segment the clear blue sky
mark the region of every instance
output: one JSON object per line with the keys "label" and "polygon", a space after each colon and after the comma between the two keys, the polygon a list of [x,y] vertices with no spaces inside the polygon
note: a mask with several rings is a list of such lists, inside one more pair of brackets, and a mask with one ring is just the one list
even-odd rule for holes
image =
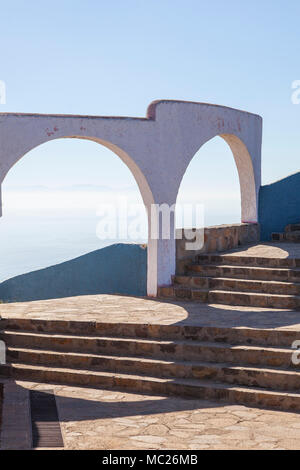
{"label": "clear blue sky", "polygon": [[[300,106],[291,104],[291,82],[300,78],[299,58],[300,54],[300,0],[265,0],[246,2],[239,0],[217,0],[213,1],[189,0],[56,0],[49,2],[38,0],[11,0],[1,4],[1,25],[0,32],[1,58],[0,79],[7,83],[7,105],[0,105],[0,111],[144,116],[148,105],[152,100],[161,98],[189,100],[222,104],[260,114],[264,120],[263,151],[263,182],[267,183],[300,169]],[[83,162],[81,158],[83,146],[73,144],[67,148],[67,143],[59,143],[60,147],[49,144],[49,148],[36,150],[30,163],[26,158],[12,170],[9,183],[20,184],[26,180],[29,184],[45,184],[56,175],[52,159],[60,160],[62,175],[73,157],[77,160],[69,183],[104,183],[108,175],[100,176],[100,169],[82,177]],[[206,150],[208,156],[224,151],[227,164],[220,172],[212,172],[213,159],[199,158],[199,164],[194,166],[193,175],[201,181],[207,170],[212,178],[211,183],[221,187],[225,179],[229,188],[237,182],[234,165],[222,142]],[[125,184],[121,166],[117,160],[111,167],[112,180]],[[101,162],[95,154],[106,150],[91,150],[90,159]],[[45,157],[40,168],[35,165],[41,155]],[[215,161],[222,165],[222,156]],[[66,149],[66,159],[60,157]],[[86,153],[92,147],[85,147]]]}

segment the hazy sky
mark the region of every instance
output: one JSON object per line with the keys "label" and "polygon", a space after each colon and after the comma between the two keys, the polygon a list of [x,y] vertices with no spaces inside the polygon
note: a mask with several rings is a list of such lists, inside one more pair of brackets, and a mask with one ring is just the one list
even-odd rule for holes
{"label": "hazy sky", "polygon": [[[300,78],[299,62],[300,52],[300,0],[265,0],[246,2],[239,0],[217,0],[213,2],[197,0],[58,0],[47,2],[37,0],[11,1],[1,3],[1,20],[0,33],[1,55],[0,80],[5,80],[7,91],[7,105],[0,105],[0,112],[15,111],[23,112],[145,116],[146,108],[151,101],[159,98],[189,100],[222,104],[260,114],[264,120],[263,143],[263,183],[268,183],[300,169],[300,107],[291,103],[292,82]],[[76,141],[58,141],[44,145],[30,153],[12,169],[5,181],[4,190],[12,186],[92,184],[123,188],[134,185],[133,179],[121,161],[107,150],[93,143]],[[189,168],[182,188],[201,198],[208,194],[222,201],[227,198],[236,201],[238,190],[237,175],[232,156],[223,141],[214,140],[201,149]]]}

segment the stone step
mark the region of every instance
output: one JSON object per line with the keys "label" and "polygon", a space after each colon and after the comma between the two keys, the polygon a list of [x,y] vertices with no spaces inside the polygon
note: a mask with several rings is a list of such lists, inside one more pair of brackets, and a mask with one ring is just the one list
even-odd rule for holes
{"label": "stone step", "polygon": [[159,288],[159,297],[174,298],[184,300],[193,300],[209,303],[229,305],[269,308],[287,309],[300,310],[300,296],[290,295],[280,295],[251,292],[234,291],[213,289],[209,290],[199,289],[191,287],[173,285],[169,287],[163,287]]}
{"label": "stone step", "polygon": [[211,277],[225,277],[239,279],[274,281],[291,282],[300,282],[300,268],[271,268],[259,267],[243,266],[221,265],[217,266],[212,264],[191,264],[187,269],[187,275],[197,275]]}
{"label": "stone step", "polygon": [[281,258],[261,257],[234,255],[204,254],[206,255],[197,255],[195,258],[196,264],[226,265],[237,266],[261,267],[278,268],[295,268],[300,267],[300,259],[296,258]]}
{"label": "stone step", "polygon": [[229,305],[247,306],[256,307],[286,309],[291,309],[298,310],[300,307],[300,296],[288,295],[280,295],[249,292],[228,291],[218,290],[211,290],[208,297],[210,303],[221,303]]}
{"label": "stone step", "polygon": [[239,344],[235,345],[219,342],[197,341],[168,341],[143,339],[102,337],[65,335],[11,331],[5,330],[0,336],[6,343],[7,348],[36,349],[65,352],[74,352],[110,355],[117,355],[121,357],[142,357],[161,360],[200,361],[208,362],[229,363],[240,365],[258,365],[268,367],[282,367],[292,369],[297,368],[292,362],[293,349],[286,347],[257,346],[246,344]]}
{"label": "stone step", "polygon": [[293,342],[300,339],[300,331],[283,329],[277,328],[277,329],[238,327],[208,326],[200,326],[189,324],[171,324],[115,323],[88,321],[77,321],[13,318],[2,318],[0,322],[0,331],[7,330],[28,332],[35,333],[50,333],[71,335],[98,336],[112,336],[116,338],[133,338],[163,340],[184,340],[229,343],[233,345],[238,344],[249,344],[261,346],[263,345],[285,347],[291,347]]}
{"label": "stone step", "polygon": [[266,281],[242,279],[226,278],[212,277],[190,276],[174,276],[173,280],[175,285],[181,285],[195,288],[208,289],[213,289],[235,291],[254,292],[275,294],[294,295],[300,295],[300,283],[296,283],[275,281]]}
{"label": "stone step", "polygon": [[209,302],[209,291],[206,289],[191,288],[184,286],[180,286],[173,285],[169,286],[162,286],[158,288],[158,298],[164,298],[184,300],[192,300],[207,303]]}
{"label": "stone step", "polygon": [[295,223],[297,224],[290,224],[285,227],[285,232],[289,232],[298,231],[300,232],[300,223]]}
{"label": "stone step", "polygon": [[140,357],[123,357],[76,353],[68,353],[30,349],[8,348],[8,361],[12,363],[26,364],[81,369],[92,371],[96,370],[116,373],[129,374],[133,371],[137,374],[167,378],[185,378],[192,379],[211,380],[233,384],[266,388],[273,390],[283,390],[287,391],[296,390],[300,390],[300,371],[274,368],[270,368],[243,366],[236,366],[232,364],[197,362],[169,361],[152,359],[148,359]]}
{"label": "stone step", "polygon": [[299,243],[300,241],[300,231],[293,231],[285,233],[285,240],[289,242]]}
{"label": "stone step", "polygon": [[271,240],[277,242],[286,242],[299,243],[300,241],[300,230],[288,230],[287,232],[281,233],[275,232],[271,234]]}
{"label": "stone step", "polygon": [[37,382],[63,384],[126,390],[142,393],[147,393],[163,395],[177,395],[181,397],[215,400],[231,403],[235,403],[259,407],[276,409],[288,411],[300,411],[300,394],[296,393],[276,391],[254,387],[239,386],[202,380],[164,378],[150,377],[146,376],[83,370],[79,369],[56,368],[43,366],[38,366],[12,363],[12,376],[17,380],[21,380]]}
{"label": "stone step", "polygon": [[285,234],[286,233],[273,232],[271,235],[271,241],[278,242],[282,242],[286,241]]}

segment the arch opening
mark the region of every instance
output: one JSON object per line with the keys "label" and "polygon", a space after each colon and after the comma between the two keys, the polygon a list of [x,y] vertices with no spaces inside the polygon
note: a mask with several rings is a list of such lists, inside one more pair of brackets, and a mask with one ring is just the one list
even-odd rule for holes
{"label": "arch opening", "polygon": [[176,205],[180,207],[180,218],[176,217],[176,228],[197,228],[197,221],[187,213],[185,219],[182,216],[184,203],[191,206],[203,205],[203,216],[202,221],[205,226],[238,223],[257,223],[257,199],[252,161],[246,146],[239,138],[231,134],[224,134],[214,136],[205,142],[192,157],[181,181],[177,197]]}
{"label": "arch opening", "polygon": [[[0,234],[2,251],[8,260],[2,264],[10,267],[9,271],[0,273],[0,282],[12,277],[51,266],[76,258],[78,260],[90,252],[110,246],[114,243],[135,244],[144,244],[147,240],[147,205],[152,203],[152,195],[146,180],[137,166],[126,153],[112,144],[95,139],[71,136],[74,138],[54,139],[37,146],[21,156],[6,174],[2,187],[3,197],[3,216],[0,220],[1,229]],[[99,241],[99,220],[103,220],[103,205],[109,211],[109,206],[114,206],[115,212],[108,216],[107,224],[117,229],[117,237]],[[143,262],[147,270],[146,250],[142,247],[140,252],[133,252],[137,257],[136,264]],[[121,280],[118,285],[120,293],[126,293]],[[69,274],[76,265],[80,270],[80,262],[68,268]],[[146,295],[139,282],[140,290],[135,294]],[[124,217],[122,221],[110,220],[116,216]],[[111,260],[114,255],[111,248],[107,255]],[[56,253],[55,243],[61,242],[60,248]],[[125,260],[125,253],[118,252],[120,257]],[[17,263],[11,262],[14,256],[19,258]],[[97,277],[97,270],[93,270],[92,276]],[[38,244],[38,250],[32,251],[33,247]],[[94,288],[97,283],[94,278],[92,282]],[[53,268],[53,276],[59,274]],[[87,262],[91,268],[91,257]],[[128,237],[123,236],[126,229]],[[121,239],[119,230],[123,230]],[[101,271],[100,276],[105,276]],[[108,234],[112,236],[111,230]]]}

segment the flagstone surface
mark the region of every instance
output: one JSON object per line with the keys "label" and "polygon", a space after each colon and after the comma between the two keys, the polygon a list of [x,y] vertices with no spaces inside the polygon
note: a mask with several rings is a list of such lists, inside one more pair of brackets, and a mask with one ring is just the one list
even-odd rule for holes
{"label": "flagstone surface", "polygon": [[272,309],[253,307],[244,307],[214,304],[204,304],[196,302],[185,302],[169,300],[159,300],[147,298],[116,295],[104,295],[91,295],[27,302],[0,304],[0,315],[4,318],[20,318],[58,320],[71,320],[124,323],[167,324],[228,327],[279,328],[290,329],[300,331],[300,312],[286,309]]}
{"label": "flagstone surface", "polygon": [[236,248],[223,254],[224,255],[248,256],[268,258],[300,258],[300,244],[295,243],[283,242],[278,243],[274,242],[266,242],[252,245],[248,245]]}
{"label": "flagstone surface", "polygon": [[[214,449],[300,449],[300,415],[296,413],[270,411],[243,406],[227,405],[201,400],[188,400],[172,397],[163,397],[67,386],[51,386],[55,392],[65,449],[102,449],[106,450],[123,449],[177,449],[181,450]],[[30,389],[49,390],[49,384],[38,384],[18,381],[15,385],[20,394],[22,390]],[[7,382],[5,386],[12,388],[11,382]],[[23,397],[29,395],[22,392]]]}

